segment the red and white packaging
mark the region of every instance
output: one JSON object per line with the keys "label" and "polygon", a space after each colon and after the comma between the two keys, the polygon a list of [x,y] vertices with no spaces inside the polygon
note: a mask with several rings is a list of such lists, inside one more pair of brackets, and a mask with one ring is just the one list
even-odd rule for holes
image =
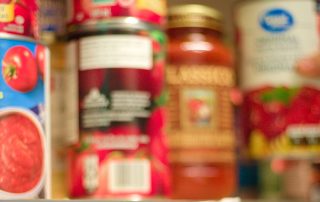
{"label": "red and white packaging", "polygon": [[38,9],[37,5],[36,0],[23,0],[19,1],[11,0],[0,0],[0,32],[35,38],[39,37],[38,36],[38,28],[37,13]]}
{"label": "red and white packaging", "polygon": [[76,198],[82,197],[99,198],[126,198],[166,196],[169,192],[169,169],[167,156],[168,152],[165,133],[164,86],[165,33],[149,24],[138,21],[138,24],[128,24],[128,18],[124,18],[108,25],[109,30],[102,34],[93,33],[76,36],[70,41],[67,48],[68,57],[66,89],[68,94],[67,119],[68,140],[73,145],[68,153],[69,187],[69,196]]}
{"label": "red and white packaging", "polygon": [[68,27],[75,25],[89,24],[93,24],[98,23],[104,20],[107,20],[113,17],[135,17],[143,21],[151,23],[160,25],[164,25],[165,21],[166,11],[166,0],[152,0],[154,1],[146,0],[69,0],[68,11],[68,16],[67,21]]}

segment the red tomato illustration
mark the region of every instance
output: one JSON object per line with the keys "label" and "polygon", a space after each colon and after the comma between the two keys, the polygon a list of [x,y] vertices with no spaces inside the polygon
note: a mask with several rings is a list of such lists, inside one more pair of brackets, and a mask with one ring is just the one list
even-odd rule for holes
{"label": "red tomato illustration", "polygon": [[34,89],[37,83],[38,76],[35,59],[32,54],[30,50],[22,46],[15,46],[7,51],[2,62],[2,74],[5,81],[8,86],[17,91],[25,93],[30,91]]}
{"label": "red tomato illustration", "polygon": [[41,45],[37,45],[36,50],[36,60],[37,64],[40,74],[44,81],[45,77],[45,73],[46,59],[46,49],[45,47]]}

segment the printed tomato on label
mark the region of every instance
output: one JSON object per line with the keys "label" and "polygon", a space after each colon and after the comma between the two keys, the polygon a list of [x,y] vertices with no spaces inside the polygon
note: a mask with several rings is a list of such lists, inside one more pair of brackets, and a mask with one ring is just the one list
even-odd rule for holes
{"label": "printed tomato on label", "polygon": [[44,70],[45,71],[46,62],[45,58],[46,60],[46,49],[45,47],[41,45],[37,45],[36,50],[36,56],[37,66],[39,70],[40,76],[41,74],[42,79],[45,79],[44,74],[45,76],[45,74]]}
{"label": "printed tomato on label", "polygon": [[84,178],[85,174],[84,172],[85,162],[86,158],[87,158],[93,155],[96,155],[96,149],[91,145],[84,143],[80,143],[69,149],[68,155],[69,178],[68,180],[69,182],[69,186],[70,194],[73,196],[82,196],[86,191],[84,184]]}
{"label": "printed tomato on label", "polygon": [[32,54],[30,50],[22,46],[15,46],[8,50],[5,55],[3,59],[2,65],[2,73],[5,81],[8,86],[17,91],[25,93],[30,91],[34,89],[37,83],[38,76],[35,59]]}
{"label": "printed tomato on label", "polygon": [[164,69],[165,65],[163,61],[161,61],[156,63],[151,71],[151,77],[152,81],[151,86],[151,92],[154,97],[155,95],[155,97],[160,95],[164,87],[165,79],[165,71]]}

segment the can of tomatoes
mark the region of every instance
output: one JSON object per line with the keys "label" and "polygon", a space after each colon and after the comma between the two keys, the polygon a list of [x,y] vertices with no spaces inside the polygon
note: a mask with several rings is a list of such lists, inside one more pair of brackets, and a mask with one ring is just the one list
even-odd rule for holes
{"label": "can of tomatoes", "polygon": [[66,11],[66,0],[36,0],[38,1],[39,9],[39,34],[42,40],[50,43],[56,39],[61,37],[65,35],[65,31]]}
{"label": "can of tomatoes", "polygon": [[[71,39],[68,45],[68,63],[69,83],[67,91],[70,97],[78,99],[68,100],[69,106],[68,120],[72,120],[72,117],[78,117],[78,123],[71,121],[68,134],[74,134],[79,135],[71,139],[77,143],[69,153],[69,172],[70,178],[69,189],[71,197],[127,197],[133,199],[137,197],[151,197],[165,195],[169,192],[167,149],[164,131],[165,115],[163,106],[165,102],[164,85],[165,35],[163,31],[149,23],[144,23],[135,17],[113,19],[107,22],[97,30],[93,27],[86,26],[78,28],[77,34],[71,35]],[[76,110],[73,106],[79,106]]]}
{"label": "can of tomatoes", "polygon": [[0,0],[0,32],[18,35],[21,36],[36,38],[38,34],[37,31],[38,27],[37,16],[37,9],[38,11],[36,0],[23,0],[19,1],[13,0]]}
{"label": "can of tomatoes", "polygon": [[68,15],[67,19],[68,29],[72,30],[75,25],[90,24],[94,24],[98,25],[104,21],[114,17],[135,17],[139,19],[147,22],[156,24],[160,25],[164,25],[165,21],[166,11],[166,0],[69,0],[67,8],[68,8]]}
{"label": "can of tomatoes", "polygon": [[244,126],[244,136],[252,157],[261,158],[268,156],[280,156],[309,157],[320,153],[320,82],[315,63],[317,63],[319,51],[319,38],[317,20],[316,1],[310,0],[297,0],[293,1],[285,0],[278,1],[274,0],[262,1],[251,0],[239,2],[236,7],[235,18],[238,34],[238,44],[240,67],[240,83],[244,92],[243,120]]}
{"label": "can of tomatoes", "polygon": [[48,117],[49,113],[47,108],[49,100],[48,95],[48,71],[49,53],[47,48],[28,38],[20,37],[13,37],[10,35],[0,34],[0,60],[1,64],[0,89],[0,193],[0,199],[25,199],[48,198],[50,194],[48,165],[49,163],[49,130]]}

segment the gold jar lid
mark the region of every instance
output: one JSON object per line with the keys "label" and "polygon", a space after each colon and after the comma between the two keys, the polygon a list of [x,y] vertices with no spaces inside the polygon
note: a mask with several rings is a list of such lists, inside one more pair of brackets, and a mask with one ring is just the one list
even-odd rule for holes
{"label": "gold jar lid", "polygon": [[169,8],[168,21],[168,28],[190,27],[194,27],[209,28],[217,31],[221,31],[221,23],[222,17],[220,13],[220,12],[213,8],[202,5],[194,4],[186,4],[188,5],[183,5],[175,6],[170,9]]}

